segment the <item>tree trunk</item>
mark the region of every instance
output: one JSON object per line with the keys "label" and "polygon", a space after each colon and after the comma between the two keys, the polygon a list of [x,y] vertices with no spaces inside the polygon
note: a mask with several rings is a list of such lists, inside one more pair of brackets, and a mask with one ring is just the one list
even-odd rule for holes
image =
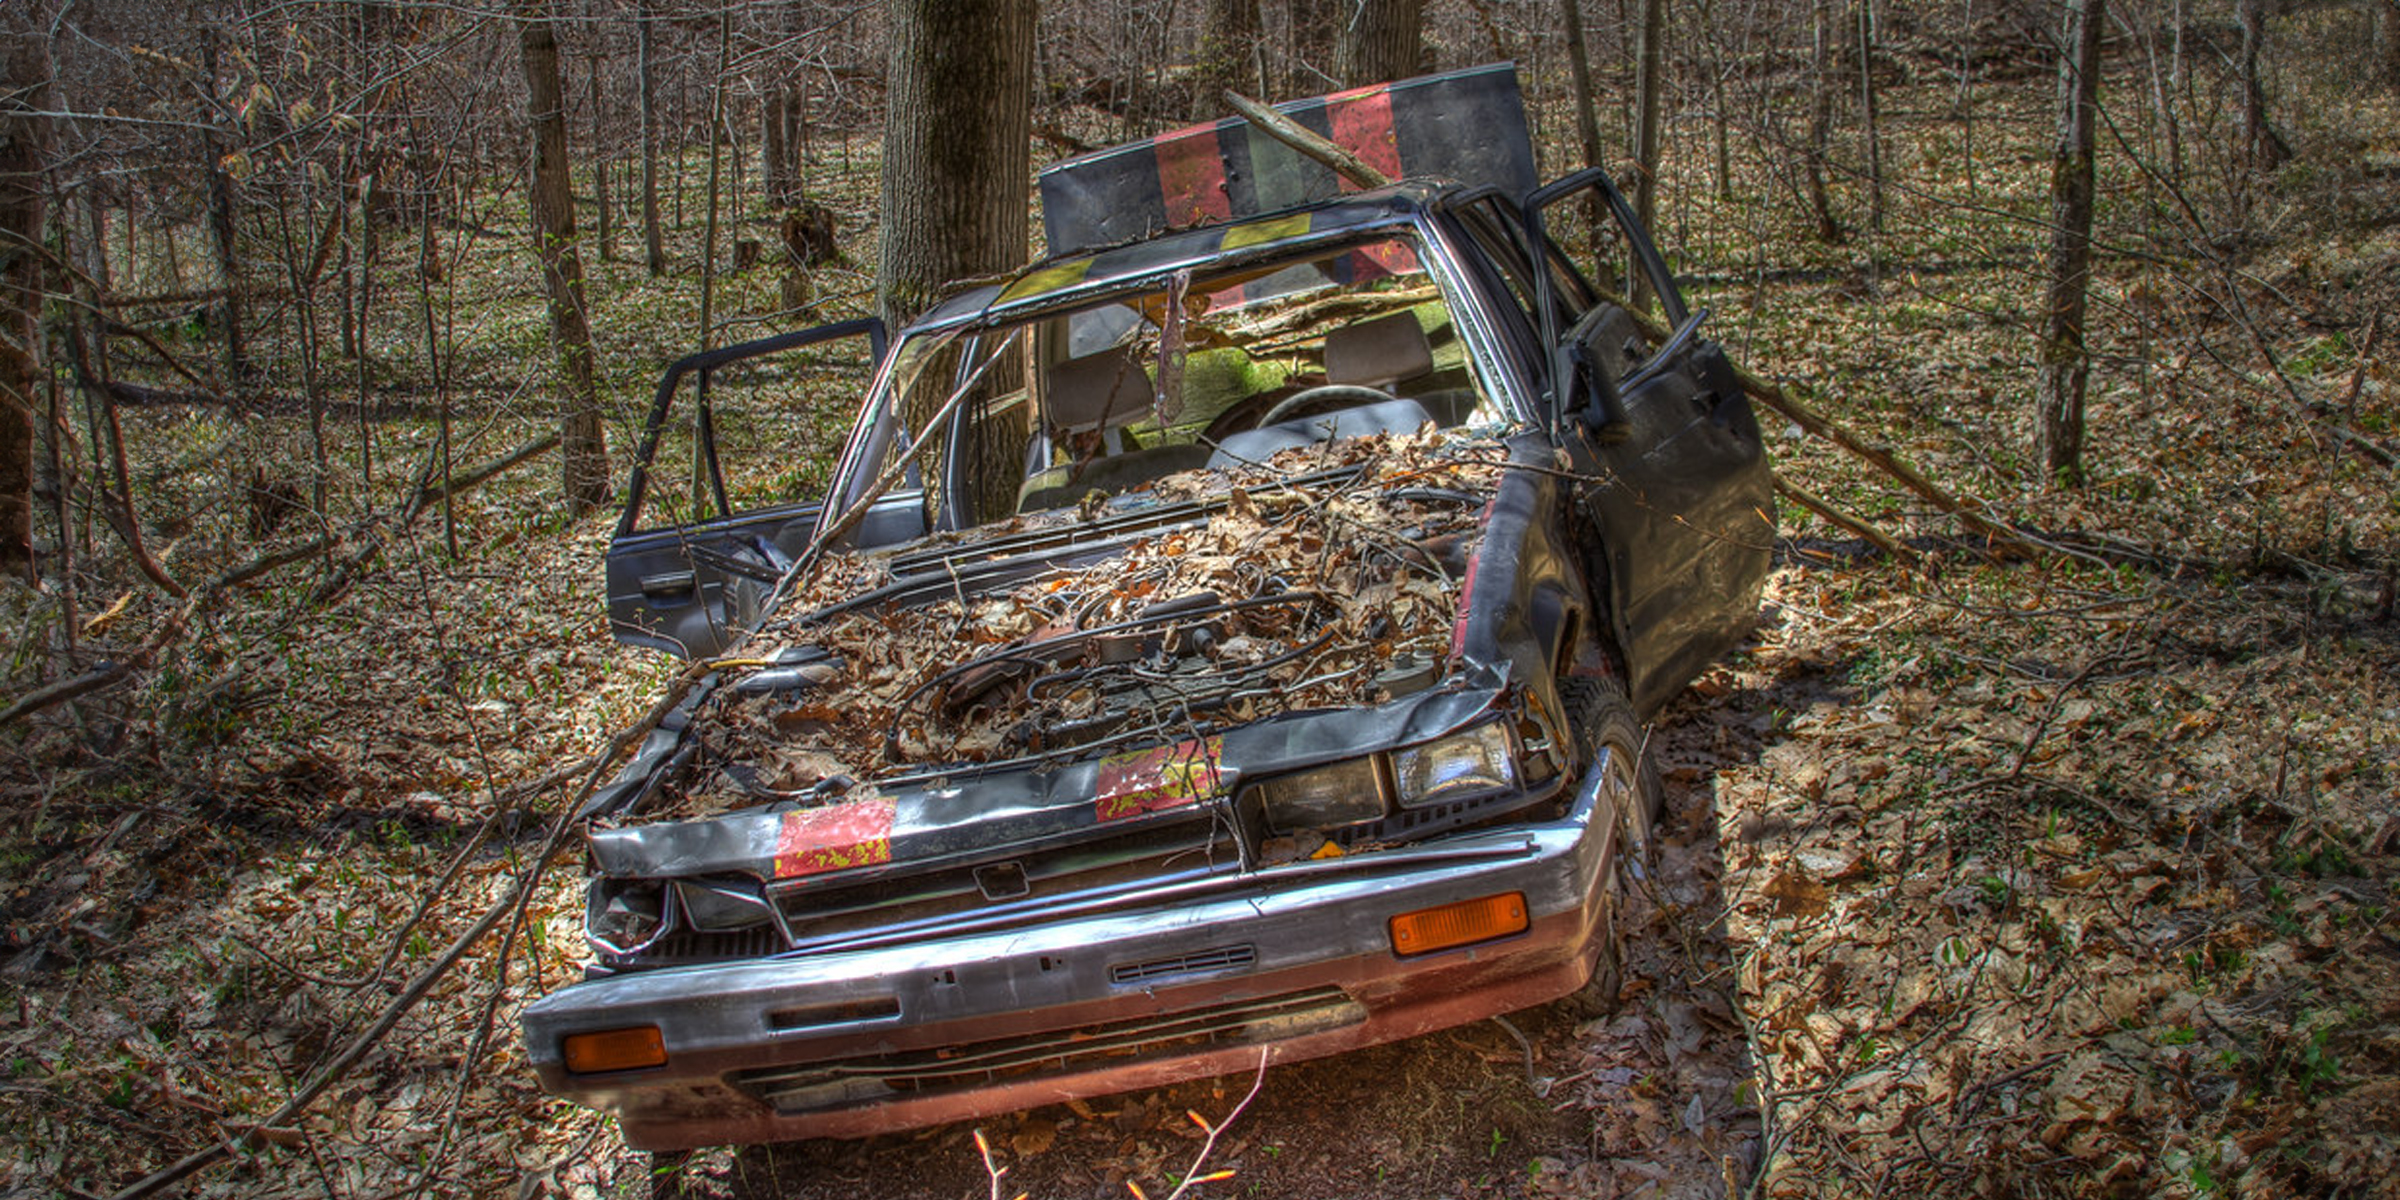
{"label": "tree trunk", "polygon": [[[228,390],[239,389],[251,372],[246,353],[240,261],[236,239],[233,182],[225,164],[227,153],[224,136],[213,131],[206,141],[208,193],[207,198],[208,220],[217,259],[220,284],[225,288],[222,308]],[[207,86],[214,91],[218,75],[217,31],[212,27],[205,39],[203,65]]]}
{"label": "tree trunk", "polygon": [[1861,114],[1867,140],[1869,195],[1869,228],[1876,233],[1882,233],[1884,221],[1884,184],[1878,96],[1874,68],[1877,39],[1875,11],[1872,0],[1858,0],[1855,13]]}
{"label": "tree trunk", "polygon": [[1222,94],[1229,90],[1256,96],[1264,94],[1260,36],[1261,18],[1258,0],[1207,0],[1204,6],[1200,44],[1196,64],[1197,83],[1193,108],[1186,116],[1195,121],[1208,121],[1223,115]]}
{"label": "tree trunk", "polygon": [[1004,271],[1021,264],[1027,251],[1034,0],[888,0],[886,33],[890,40],[885,148],[882,172],[884,207],[879,249],[882,313],[894,326],[932,304],[943,284],[963,277]]}
{"label": "tree trunk", "polygon": [[0,92],[0,569],[34,579],[31,525],[37,391],[45,374],[39,330],[44,294],[41,256],[19,247],[39,246],[43,239],[50,119],[42,114],[52,109],[48,36],[52,0],[18,0],[0,18],[0,76],[12,82]]}
{"label": "tree trunk", "polygon": [[2384,0],[2375,8],[2374,41],[2382,83],[2389,88],[2400,89],[2400,0]]}
{"label": "tree trunk", "polygon": [[2240,54],[2240,71],[2244,97],[2243,107],[2245,148],[2252,166],[2260,172],[2274,172],[2290,155],[2289,149],[2271,123],[2261,63],[2267,38],[2265,0],[2239,0],[2238,13],[2242,34]]}
{"label": "tree trunk", "polygon": [[785,112],[789,100],[787,90],[779,86],[768,86],[761,103],[762,154],[761,173],[764,192],[771,207],[778,207],[788,202],[791,193],[789,160],[790,150],[787,142],[788,124]]}
{"label": "tree trunk", "polygon": [[639,0],[636,6],[637,78],[641,166],[641,204],[646,265],[648,273],[654,277],[662,275],[666,269],[658,199],[656,115],[656,92],[653,27],[655,19],[650,0]]}
{"label": "tree trunk", "polygon": [[606,502],[610,496],[607,456],[596,387],[569,176],[569,158],[557,44],[546,0],[519,0],[520,53],[528,88],[528,112],[532,137],[531,204],[535,241],[562,378],[561,425],[564,494],[572,510],[581,513]]}
{"label": "tree trunk", "polygon": [[1422,0],[1359,0],[1336,7],[1348,9],[1348,21],[1340,30],[1336,47],[1336,74],[1345,86],[1354,87],[1410,77],[1419,73],[1422,55]]}
{"label": "tree trunk", "polygon": [[1290,42],[1284,61],[1283,93],[1286,99],[1316,94],[1326,90],[1325,84],[1335,78],[1326,71],[1332,64],[1340,12],[1345,11],[1346,5],[1328,4],[1318,0],[1286,0],[1285,13]]}
{"label": "tree trunk", "polygon": [[1585,167],[1605,166],[1605,151],[1597,125],[1595,93],[1579,0],[1561,0],[1561,15],[1565,30],[1565,46],[1573,92],[1577,128]]}
{"label": "tree trunk", "polygon": [[2094,152],[2101,44],[2105,0],[2069,0],[2060,78],[2060,111],[2051,190],[2053,238],[2049,254],[2037,397],[2036,450],[2053,484],[2076,486],[2083,480],[2081,457],[2089,360],[2085,350],[2086,297],[2091,263],[2090,232],[2093,218],[2095,183]]}
{"label": "tree trunk", "polygon": [[598,255],[603,262],[614,261],[614,224],[609,173],[610,157],[605,147],[605,121],[603,103],[602,58],[595,54],[588,63],[588,93],[592,119],[592,173],[595,191]]}
{"label": "tree trunk", "polygon": [[[1636,87],[1637,107],[1634,154],[1637,163],[1633,203],[1639,222],[1646,230],[1655,226],[1656,181],[1660,160],[1660,137],[1663,102],[1663,57],[1665,0],[1642,0]],[[1632,297],[1635,308],[1648,309],[1655,299],[1649,274],[1636,265],[1629,272],[1633,284]]]}
{"label": "tree trunk", "polygon": [[1806,151],[1803,155],[1808,196],[1815,213],[1819,239],[1829,244],[1841,242],[1844,236],[1842,225],[1833,213],[1826,181],[1826,167],[1832,113],[1834,57],[1829,44],[1831,34],[1828,10],[1831,0],[1817,0],[1812,8],[1813,64],[1812,98]]}

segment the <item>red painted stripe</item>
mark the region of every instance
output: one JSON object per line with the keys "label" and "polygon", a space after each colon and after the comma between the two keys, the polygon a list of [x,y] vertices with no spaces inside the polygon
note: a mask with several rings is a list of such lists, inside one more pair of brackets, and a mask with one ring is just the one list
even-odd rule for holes
{"label": "red painted stripe", "polygon": [[1152,143],[1170,228],[1230,220],[1232,213],[1214,126],[1201,126],[1160,135]]}
{"label": "red painted stripe", "polygon": [[[1376,87],[1329,98],[1327,108],[1333,141],[1392,179],[1404,176],[1393,126],[1392,97],[1388,87]],[[1343,191],[1356,190],[1355,185],[1344,179]]]}
{"label": "red painted stripe", "polygon": [[[1464,568],[1457,616],[1454,624],[1450,655],[1453,665],[1463,656],[1468,624],[1475,600],[1475,582],[1480,572],[1480,564],[1483,545],[1479,539]],[[1489,528],[1497,500],[1496,494],[1484,507],[1477,522],[1479,528]]]}
{"label": "red painted stripe", "polygon": [[815,809],[786,811],[781,820],[774,869],[776,879],[783,879],[891,862],[891,834],[895,817],[896,803],[888,798],[874,798]]}

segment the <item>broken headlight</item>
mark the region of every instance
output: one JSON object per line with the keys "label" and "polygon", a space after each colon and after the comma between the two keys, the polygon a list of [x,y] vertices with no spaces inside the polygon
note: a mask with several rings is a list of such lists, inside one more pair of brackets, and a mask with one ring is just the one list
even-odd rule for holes
{"label": "broken headlight", "polygon": [[1411,808],[1475,798],[1517,786],[1517,773],[1511,738],[1504,723],[1494,721],[1460,733],[1394,752],[1392,756],[1397,799],[1402,807]]}
{"label": "broken headlight", "polygon": [[594,947],[613,955],[624,956],[639,953],[660,939],[675,923],[674,891],[656,880],[593,879],[587,892],[585,935]]}
{"label": "broken headlight", "polygon": [[1385,812],[1382,784],[1374,757],[1341,761],[1260,781],[1254,787],[1268,825],[1278,832],[1346,826],[1382,818]]}

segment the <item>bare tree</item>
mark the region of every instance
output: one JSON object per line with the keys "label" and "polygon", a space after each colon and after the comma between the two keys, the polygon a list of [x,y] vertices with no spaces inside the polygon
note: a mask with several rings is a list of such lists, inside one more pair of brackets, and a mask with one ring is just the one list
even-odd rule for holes
{"label": "bare tree", "polygon": [[646,269],[651,276],[661,276],[666,268],[658,198],[656,91],[654,14],[652,0],[638,0],[635,8],[637,76],[641,167],[641,206]]}
{"label": "bare tree", "polygon": [[2095,197],[2095,130],[2105,0],[2069,0],[2060,70],[2060,108],[2051,193],[2053,238],[2049,254],[2037,397],[2036,448],[2052,482],[2072,486],[2081,484],[2085,394],[2090,366],[2085,346],[2085,316],[2091,261],[2090,237]]}
{"label": "bare tree", "polygon": [[48,151],[51,72],[48,51],[50,0],[17,0],[0,17],[0,173],[0,569],[34,576],[31,529],[36,393],[44,372],[38,326],[44,297],[41,240],[45,214],[45,175]]}
{"label": "bare tree", "polygon": [[[1647,229],[1655,224],[1656,178],[1660,163],[1659,141],[1663,99],[1665,0],[1642,0],[1637,76],[1637,114],[1634,149],[1636,169],[1634,205],[1641,224]],[[1636,307],[1648,308],[1654,299],[1647,273],[1637,270],[1631,272]]]}
{"label": "bare tree", "polygon": [[535,241],[562,378],[561,425],[564,494],[573,511],[582,512],[606,502],[610,495],[607,455],[596,386],[571,191],[559,54],[547,0],[521,0],[519,11],[520,54],[528,88],[528,112],[532,135],[531,200]]}
{"label": "bare tree", "polygon": [[1023,261],[1027,247],[1034,0],[890,0],[887,116],[883,169],[884,214],[880,246],[881,305],[886,320],[895,324],[925,309],[949,280],[1006,270]]}
{"label": "bare tree", "polygon": [[1195,111],[1188,115],[1199,121],[1211,118],[1223,112],[1222,92],[1229,89],[1256,95],[1265,93],[1264,68],[1260,39],[1261,17],[1258,0],[1206,0],[1196,64],[1197,79]]}
{"label": "bare tree", "polygon": [[2373,40],[2382,83],[2387,87],[2400,89],[2400,0],[2383,0],[2375,7]]}
{"label": "bare tree", "polygon": [[1345,86],[1358,86],[1418,75],[1422,60],[1422,0],[1356,0],[1347,7],[1347,21],[1339,32],[1336,48],[1336,74]]}

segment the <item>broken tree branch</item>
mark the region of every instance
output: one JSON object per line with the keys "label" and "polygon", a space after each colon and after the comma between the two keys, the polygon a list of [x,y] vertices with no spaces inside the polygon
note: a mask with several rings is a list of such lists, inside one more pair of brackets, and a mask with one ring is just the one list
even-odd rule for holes
{"label": "broken tree branch", "polygon": [[1871,523],[1842,511],[1828,501],[1794,483],[1779,472],[1774,475],[1774,483],[1778,491],[1820,517],[1863,538],[1884,554],[1898,561],[1912,565],[1921,560],[1918,553]]}
{"label": "broken tree branch", "polygon": [[1294,122],[1263,104],[1231,90],[1223,92],[1224,100],[1256,127],[1362,187],[1381,187],[1393,182],[1391,178],[1345,149]]}
{"label": "broken tree branch", "polygon": [[[1764,379],[1727,358],[1745,394],[1800,426],[1806,433],[1829,441],[1873,466],[1931,504],[1995,542],[2005,543],[2037,556],[2057,549],[2036,541],[2017,529],[1984,515],[1979,509],[1928,480],[1888,447],[1867,440],[1803,403],[1788,384]],[[1623,308],[1645,336],[1662,345],[1672,332],[1648,312],[1633,307],[1622,298],[1603,292],[1601,300]]]}

